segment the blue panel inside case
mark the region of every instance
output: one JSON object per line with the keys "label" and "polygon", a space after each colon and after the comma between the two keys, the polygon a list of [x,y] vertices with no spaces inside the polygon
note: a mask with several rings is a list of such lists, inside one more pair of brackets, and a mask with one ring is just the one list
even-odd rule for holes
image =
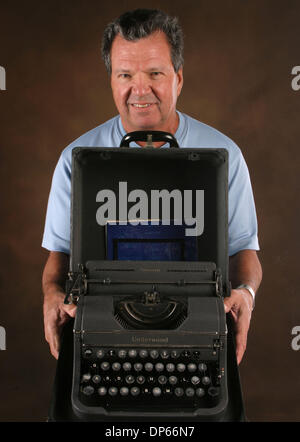
{"label": "blue panel inside case", "polygon": [[111,223],[106,224],[106,258],[109,260],[144,260],[167,261],[198,261],[197,237],[193,236],[185,236],[186,225],[153,225],[149,222],[148,224],[126,225]]}

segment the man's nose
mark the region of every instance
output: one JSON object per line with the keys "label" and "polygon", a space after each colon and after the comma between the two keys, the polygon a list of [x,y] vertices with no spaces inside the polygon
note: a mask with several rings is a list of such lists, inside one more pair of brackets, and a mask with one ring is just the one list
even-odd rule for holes
{"label": "man's nose", "polygon": [[133,79],[132,89],[132,93],[133,93],[138,96],[142,96],[147,95],[150,91],[151,93],[151,80],[147,75],[143,74],[137,74]]}

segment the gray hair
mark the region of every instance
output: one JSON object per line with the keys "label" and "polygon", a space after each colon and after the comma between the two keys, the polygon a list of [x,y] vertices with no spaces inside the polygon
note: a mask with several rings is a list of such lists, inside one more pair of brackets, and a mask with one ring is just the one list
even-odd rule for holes
{"label": "gray hair", "polygon": [[135,41],[148,36],[157,31],[164,32],[170,46],[172,63],[176,74],[183,65],[183,33],[176,17],[172,17],[159,10],[151,9],[136,9],[136,10],[126,12],[112,22],[107,25],[104,31],[101,48],[102,57],[109,75],[111,72],[111,59],[110,54],[113,41],[118,34],[125,39],[129,41]]}

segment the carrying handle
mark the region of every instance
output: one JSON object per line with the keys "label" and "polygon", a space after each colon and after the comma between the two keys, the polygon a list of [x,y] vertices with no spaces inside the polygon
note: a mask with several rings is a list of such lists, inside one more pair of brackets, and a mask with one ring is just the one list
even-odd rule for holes
{"label": "carrying handle", "polygon": [[131,142],[145,141],[147,143],[146,147],[153,147],[152,144],[154,142],[167,142],[171,145],[169,147],[180,148],[176,139],[171,133],[160,131],[135,131],[126,134],[121,140],[120,147],[128,147]]}

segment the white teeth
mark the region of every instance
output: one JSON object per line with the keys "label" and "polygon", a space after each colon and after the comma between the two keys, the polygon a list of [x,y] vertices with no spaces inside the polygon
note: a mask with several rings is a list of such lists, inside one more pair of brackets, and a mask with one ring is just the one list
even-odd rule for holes
{"label": "white teeth", "polygon": [[133,104],[134,107],[143,108],[149,107],[151,104],[143,104],[145,105],[139,104]]}

